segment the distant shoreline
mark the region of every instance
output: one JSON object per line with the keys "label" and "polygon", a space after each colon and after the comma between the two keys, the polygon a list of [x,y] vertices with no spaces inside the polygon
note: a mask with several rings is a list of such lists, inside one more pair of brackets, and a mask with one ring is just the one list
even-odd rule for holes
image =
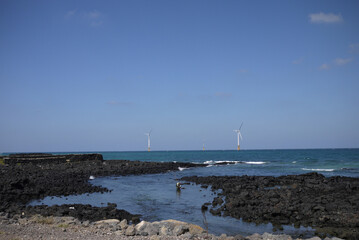
{"label": "distant shoreline", "polygon": [[152,150],[149,152],[146,150],[119,150],[113,151],[109,150],[97,151],[36,151],[32,152],[30,151],[8,152],[4,152],[0,153],[0,157],[2,154],[3,156],[11,154],[22,153],[41,153],[62,154],[68,154],[72,153],[76,154],[97,153],[105,153],[116,152],[120,153],[133,152],[151,153],[151,152],[203,152],[224,151],[231,151],[235,152],[248,151],[285,151],[306,150],[355,150],[359,149],[359,147],[352,148],[348,147],[340,147],[336,148],[277,148],[269,149],[271,148],[265,149],[267,148],[261,149],[242,149],[239,151],[235,149],[207,149],[204,151],[200,149],[192,150]]}

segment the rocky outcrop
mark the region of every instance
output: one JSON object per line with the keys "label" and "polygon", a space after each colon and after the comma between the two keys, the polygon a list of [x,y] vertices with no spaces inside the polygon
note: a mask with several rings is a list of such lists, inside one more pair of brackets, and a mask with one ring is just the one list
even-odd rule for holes
{"label": "rocky outcrop", "polygon": [[17,154],[11,154],[8,156],[4,157],[4,163],[7,164],[13,164],[11,165],[20,164],[24,164],[28,163],[37,164],[51,164],[71,162],[94,161],[103,161],[103,158],[101,154],[74,154],[60,155],[56,155],[44,153],[21,153]]}
{"label": "rocky outcrop", "polygon": [[281,225],[287,225],[294,224],[297,228],[301,225],[314,227],[318,233],[323,235],[328,234],[341,237],[348,239],[359,239],[359,178],[338,177],[340,176],[327,178],[320,174],[314,173],[309,174],[284,176],[278,177],[250,176],[198,177],[184,177],[182,180],[194,182],[198,184],[212,185],[212,190],[223,189],[222,194],[226,201],[222,203],[222,198],[215,198],[212,203],[213,208],[209,211],[215,215],[231,216],[248,222],[263,223],[271,222],[276,228],[281,229]]}
{"label": "rocky outcrop", "polygon": [[[32,206],[28,206],[24,209],[20,210],[21,215],[26,217],[36,215],[62,217],[73,217],[82,221],[86,221],[93,222],[98,221],[97,223],[109,223],[109,219],[113,219],[112,222],[120,223],[120,220],[125,220],[129,222],[138,223],[139,221],[139,215],[134,215],[124,210],[116,209],[117,205],[115,204],[108,203],[107,207],[94,207],[90,205],[76,204],[69,204],[48,206],[44,205]],[[99,221],[103,220],[103,222]]]}

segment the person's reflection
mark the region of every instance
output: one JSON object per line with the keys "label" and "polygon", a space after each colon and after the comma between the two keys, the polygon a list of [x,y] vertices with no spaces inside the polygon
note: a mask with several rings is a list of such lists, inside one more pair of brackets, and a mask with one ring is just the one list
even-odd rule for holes
{"label": "person's reflection", "polygon": [[181,196],[181,189],[179,188],[176,189],[176,193],[178,200]]}

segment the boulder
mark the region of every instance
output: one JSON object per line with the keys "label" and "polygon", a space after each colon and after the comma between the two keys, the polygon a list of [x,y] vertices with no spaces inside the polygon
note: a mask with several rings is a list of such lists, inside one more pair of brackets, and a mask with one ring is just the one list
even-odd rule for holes
{"label": "boulder", "polygon": [[126,219],[124,219],[120,222],[119,227],[122,229],[120,230],[124,230],[128,227],[128,223]]}
{"label": "boulder", "polygon": [[158,224],[156,224],[144,221],[141,221],[140,223],[135,226],[135,229],[136,235],[146,236],[149,235],[158,235],[159,231],[159,229]]}
{"label": "boulder", "polygon": [[126,229],[125,234],[127,236],[134,236],[135,234],[135,227],[132,225],[131,225]]}
{"label": "boulder", "polygon": [[173,234],[174,236],[178,236],[184,234],[189,231],[189,227],[186,225],[179,225],[175,226],[173,230]]}

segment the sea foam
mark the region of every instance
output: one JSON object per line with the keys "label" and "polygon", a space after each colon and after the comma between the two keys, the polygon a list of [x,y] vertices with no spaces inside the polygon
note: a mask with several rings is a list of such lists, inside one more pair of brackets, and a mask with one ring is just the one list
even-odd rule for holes
{"label": "sea foam", "polygon": [[302,170],[307,171],[316,171],[321,172],[319,171],[331,172],[335,170],[336,169],[314,169],[302,168]]}
{"label": "sea foam", "polygon": [[242,163],[249,164],[266,164],[266,162],[260,162],[262,161],[257,162],[249,161],[248,162],[244,162]]}
{"label": "sea foam", "polygon": [[179,171],[182,171],[186,169],[190,169],[188,168],[186,168],[178,167]]}

